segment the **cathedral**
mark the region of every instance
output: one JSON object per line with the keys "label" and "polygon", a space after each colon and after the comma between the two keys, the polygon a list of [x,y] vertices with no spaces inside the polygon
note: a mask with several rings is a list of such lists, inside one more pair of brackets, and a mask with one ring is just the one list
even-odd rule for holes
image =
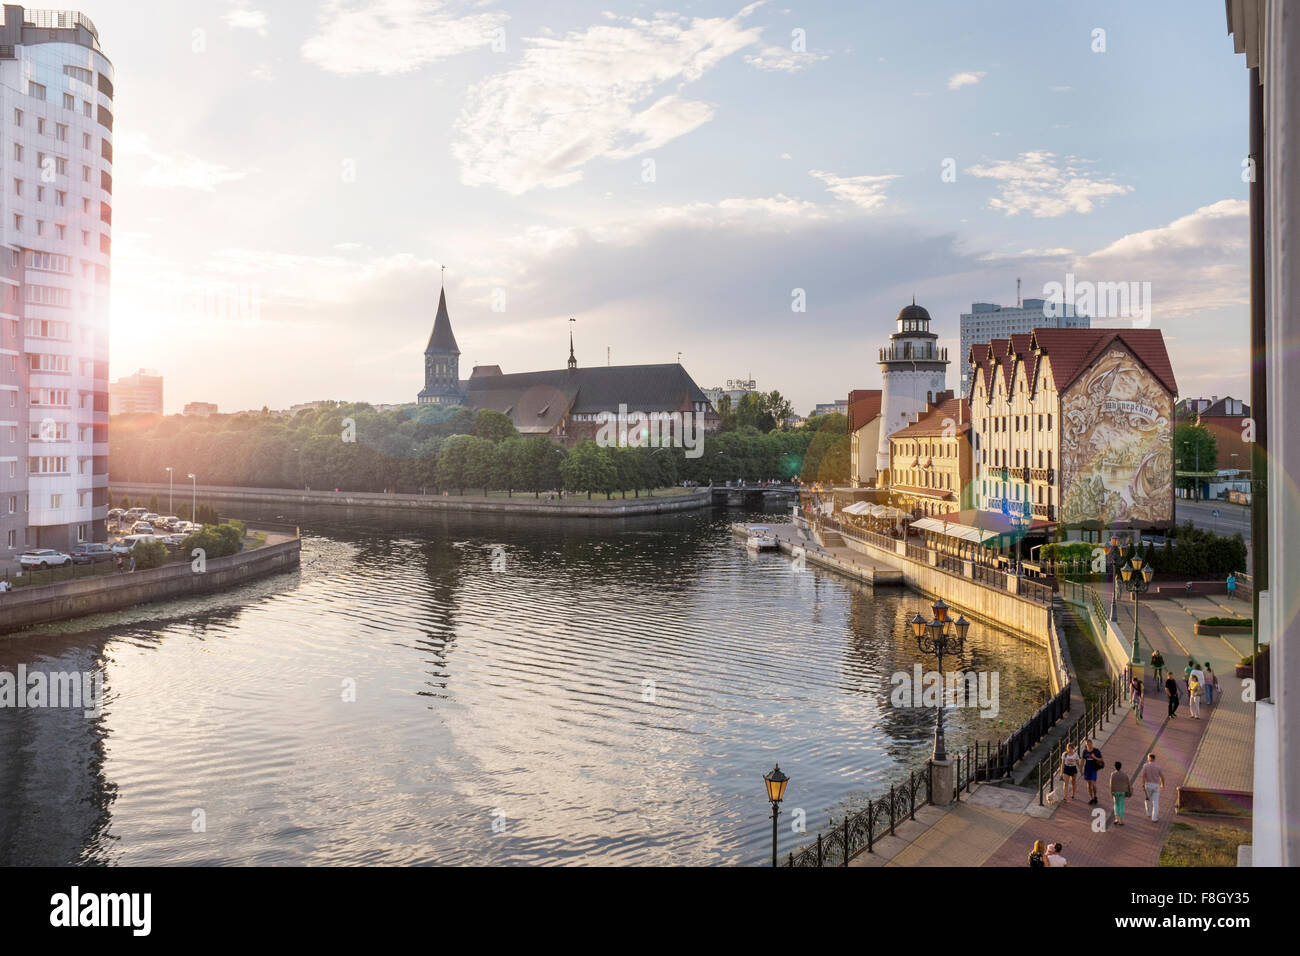
{"label": "cathedral", "polygon": [[504,374],[499,365],[475,366],[467,380],[459,379],[459,349],[450,323],[444,287],[441,291],[434,326],[424,353],[424,387],[416,398],[419,405],[458,405],[473,409],[493,409],[509,416],[521,435],[547,435],[567,445],[596,436],[603,415],[617,414],[620,409],[647,414],[672,413],[696,416],[704,434],[716,432],[722,421],[705,395],[680,363],[647,365],[578,367],[571,332],[566,367],[552,370]]}

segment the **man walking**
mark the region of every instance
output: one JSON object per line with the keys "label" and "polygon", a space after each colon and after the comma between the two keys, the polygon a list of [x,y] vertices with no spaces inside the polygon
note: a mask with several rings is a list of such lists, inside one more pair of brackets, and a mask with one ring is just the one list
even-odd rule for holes
{"label": "man walking", "polygon": [[1179,688],[1173,674],[1169,674],[1166,679],[1165,683],[1165,687],[1168,699],[1168,717],[1172,719],[1176,716],[1176,712],[1179,704]]}
{"label": "man walking", "polygon": [[1144,809],[1150,813],[1152,822],[1158,822],[1159,802],[1159,795],[1165,784],[1162,768],[1155,761],[1155,753],[1147,754],[1147,761],[1142,767],[1134,778],[1133,783],[1144,788]]}

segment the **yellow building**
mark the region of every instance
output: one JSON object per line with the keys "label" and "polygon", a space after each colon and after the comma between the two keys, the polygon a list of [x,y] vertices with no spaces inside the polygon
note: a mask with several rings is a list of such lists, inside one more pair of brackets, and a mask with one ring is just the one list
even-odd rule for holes
{"label": "yellow building", "polygon": [[920,516],[941,515],[959,512],[971,506],[970,490],[972,459],[970,436],[971,424],[967,399],[952,397],[951,391],[940,394],[939,401],[928,403],[925,411],[912,422],[889,437],[890,451],[890,495],[893,506]]}

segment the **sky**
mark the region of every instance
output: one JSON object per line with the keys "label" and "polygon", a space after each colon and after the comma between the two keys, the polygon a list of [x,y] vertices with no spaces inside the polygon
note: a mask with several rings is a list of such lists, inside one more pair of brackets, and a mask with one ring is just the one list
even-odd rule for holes
{"label": "sky", "polygon": [[[580,365],[681,362],[703,388],[747,377],[790,398],[798,412],[881,382],[876,357],[913,295],[956,360],[960,314],[976,301],[1015,304],[1017,277],[1027,299],[1055,281],[1150,283],[1150,325],[1163,329],[1182,396],[1246,395],[1248,376],[1247,69],[1233,50],[1220,0],[1070,4],[1027,2],[802,3],[682,2],[520,3],[441,0],[104,0],[84,6],[116,71],[111,377],[151,367],[164,374],[166,412],[202,400],[228,411],[325,399],[395,403],[415,400],[443,273],[464,378],[474,364],[498,364],[507,372],[563,367],[571,328]],[[1094,325],[1131,325],[1122,315]]]}

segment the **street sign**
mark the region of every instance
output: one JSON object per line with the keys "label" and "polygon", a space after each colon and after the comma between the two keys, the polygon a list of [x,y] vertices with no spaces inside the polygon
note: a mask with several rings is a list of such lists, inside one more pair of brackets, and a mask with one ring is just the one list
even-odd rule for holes
{"label": "street sign", "polygon": [[1216,518],[1220,515],[1220,511],[1217,509],[1212,509],[1212,517]]}

